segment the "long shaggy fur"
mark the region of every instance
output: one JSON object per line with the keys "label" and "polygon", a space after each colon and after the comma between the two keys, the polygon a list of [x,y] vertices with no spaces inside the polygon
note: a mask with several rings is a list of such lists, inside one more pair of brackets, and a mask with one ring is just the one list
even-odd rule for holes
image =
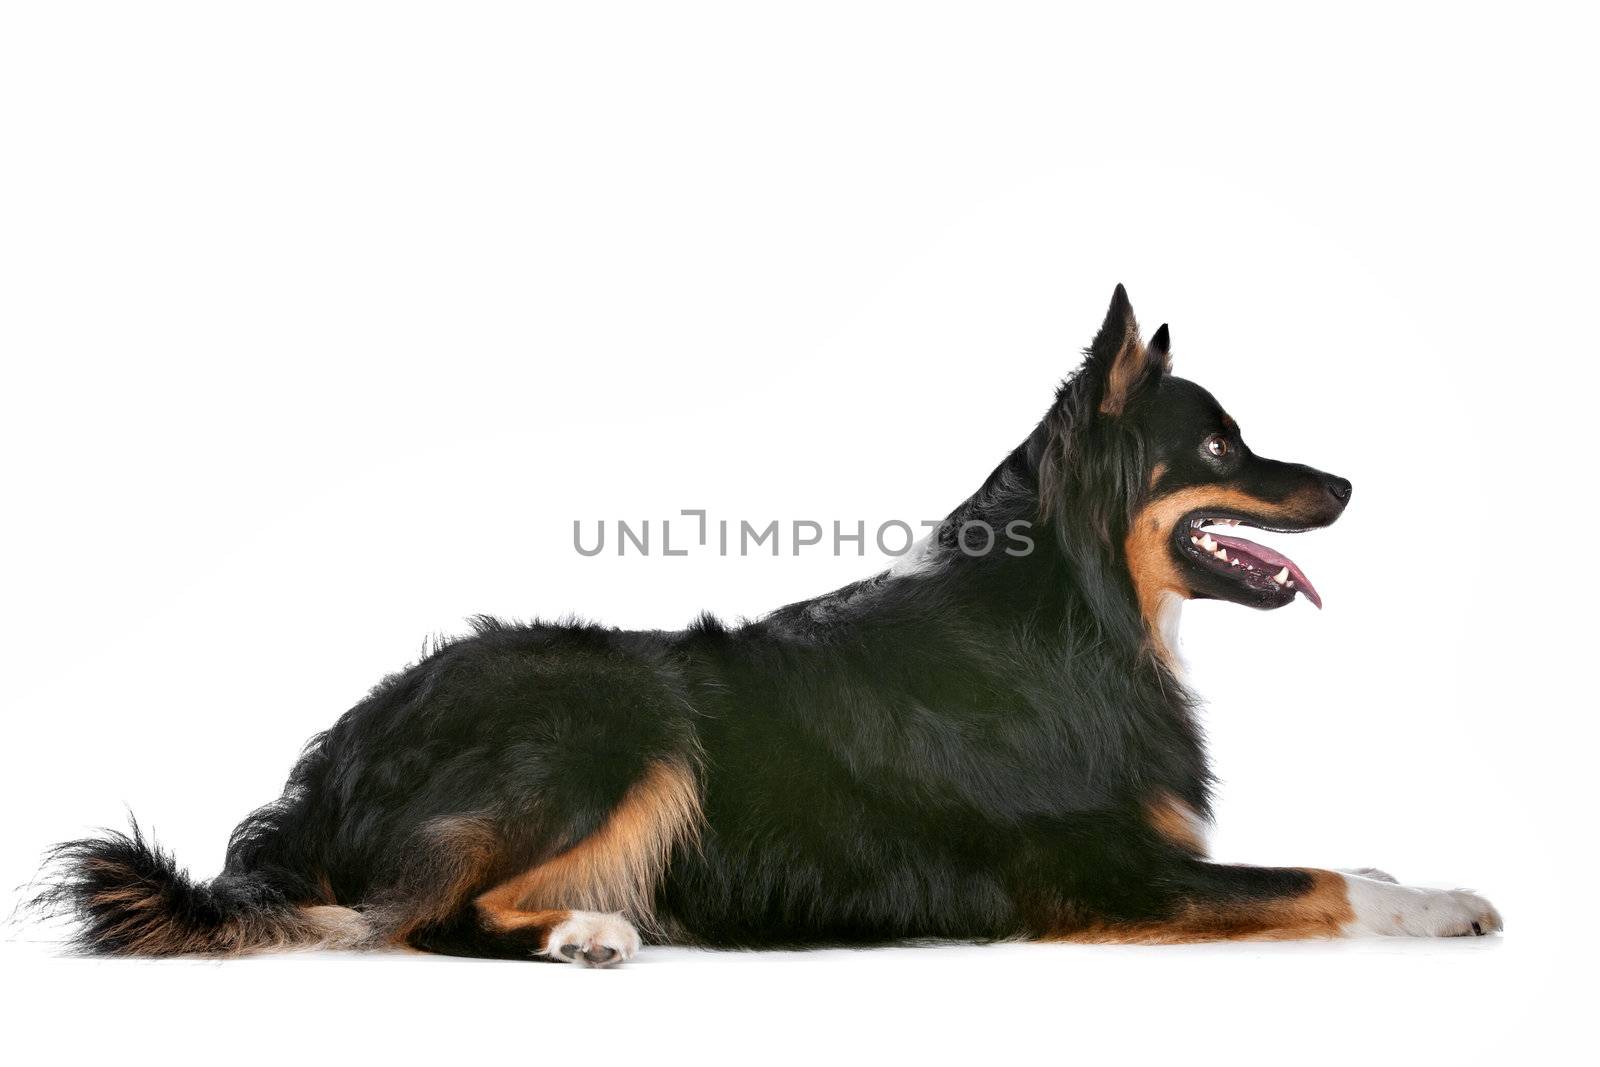
{"label": "long shaggy fur", "polygon": [[[1211,781],[1191,698],[1151,631],[1161,596],[1209,596],[1271,608],[1295,599],[1271,580],[1254,592],[1212,558],[1189,557],[1188,519],[1160,518],[1151,498],[1224,502],[1261,526],[1308,528],[1337,518],[1350,484],[1318,470],[1254,456],[1218,403],[1197,385],[1169,375],[1165,328],[1145,347],[1120,286],[1098,335],[1042,420],[906,565],[734,626],[704,615],[681,631],[625,631],[571,621],[519,625],[486,620],[385,681],[306,747],[280,798],[246,818],[234,833],[221,877],[195,884],[135,830],[63,844],[47,900],[77,918],[81,947],[127,955],[217,954],[313,944],[394,943],[467,956],[546,959],[569,914],[616,910],[648,939],[725,947],[1076,936],[1227,936],[1283,926],[1283,907],[1325,884],[1306,872],[1207,865],[1181,819],[1206,819]],[[981,528],[1028,528],[1033,550],[1017,554]],[[1204,442],[1231,441],[1226,465]]]}
{"label": "long shaggy fur", "polygon": [[347,909],[334,907],[299,907],[262,881],[220,878],[207,883],[197,883],[178,867],[171,854],[146,840],[136,822],[127,834],[107,829],[98,836],[66,842],[50,850],[45,888],[33,899],[33,906],[46,914],[68,916],[75,924],[74,946],[80,951],[108,955],[163,956],[186,955],[238,955],[246,952],[356,944],[361,938],[359,917]]}

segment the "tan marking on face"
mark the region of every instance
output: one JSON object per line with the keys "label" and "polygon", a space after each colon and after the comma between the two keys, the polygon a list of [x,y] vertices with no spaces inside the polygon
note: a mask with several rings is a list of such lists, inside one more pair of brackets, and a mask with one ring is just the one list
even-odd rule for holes
{"label": "tan marking on face", "polygon": [[1165,474],[1168,468],[1165,463],[1158,463],[1152,468],[1147,485],[1147,490],[1153,491],[1156,486]]}
{"label": "tan marking on face", "polygon": [[1162,837],[1176,846],[1196,855],[1206,855],[1206,843],[1201,830],[1202,820],[1189,806],[1169,791],[1160,790],[1146,802],[1146,821]]}
{"label": "tan marking on face", "polygon": [[1168,920],[1133,923],[1093,923],[1051,934],[1047,940],[1093,943],[1169,944],[1229,940],[1287,940],[1337,937],[1355,917],[1343,876],[1328,870],[1304,869],[1313,881],[1308,891],[1297,896],[1251,901],[1190,903]]}
{"label": "tan marking on face", "polygon": [[1196,486],[1152,498],[1135,513],[1124,541],[1125,555],[1141,613],[1156,653],[1171,661],[1175,652],[1166,648],[1158,626],[1160,602],[1165,593],[1188,599],[1194,595],[1180,571],[1172,546],[1172,534],[1177,523],[1188,513],[1198,510],[1235,510],[1294,525],[1310,522],[1316,514],[1309,500],[1297,500],[1298,494],[1281,504],[1272,504],[1229,486]]}
{"label": "tan marking on face", "polygon": [[624,913],[642,926],[652,923],[655,892],[675,847],[696,839],[703,818],[698,783],[688,765],[675,761],[654,764],[628,792],[601,829],[559,855],[489,889],[475,900],[486,915],[561,909]]}

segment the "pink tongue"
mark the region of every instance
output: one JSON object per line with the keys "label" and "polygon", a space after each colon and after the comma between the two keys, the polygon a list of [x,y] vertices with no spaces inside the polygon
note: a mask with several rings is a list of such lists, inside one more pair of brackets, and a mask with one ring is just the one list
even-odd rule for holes
{"label": "pink tongue", "polygon": [[1318,608],[1322,607],[1320,596],[1302,570],[1289,558],[1267,547],[1248,540],[1213,533],[1209,534],[1214,541],[1230,550],[1230,556],[1241,555],[1252,558],[1274,570],[1287,567],[1298,591]]}

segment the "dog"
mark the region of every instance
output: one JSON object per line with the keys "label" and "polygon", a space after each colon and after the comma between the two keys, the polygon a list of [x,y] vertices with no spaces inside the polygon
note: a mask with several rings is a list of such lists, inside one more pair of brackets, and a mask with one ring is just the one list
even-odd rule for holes
{"label": "dog", "polygon": [[[280,798],[248,816],[233,833],[220,877],[195,883],[134,827],[57,846],[39,903],[73,915],[81,949],[114,956],[226,955],[282,948],[400,946],[458,956],[617,965],[646,943],[738,948],[1000,940],[1163,943],[1239,939],[1485,935],[1503,927],[1495,908],[1471,892],[1404,887],[1382,872],[1220,865],[1206,857],[1212,777],[1173,646],[1181,603],[1203,597],[1269,610],[1320,594],[1289,558],[1238,535],[1240,527],[1291,533],[1331,525],[1351,500],[1352,483],[1308,466],[1258,457],[1207,390],[1172,374],[1168,326],[1143,340],[1125,289],[1118,285],[1098,334],[1038,425],[932,535],[886,572],[734,627],[705,614],[681,632],[624,631],[574,622],[516,625],[490,620],[384,681],[304,750]],[[1019,522],[1033,531],[1028,552],[992,535]]]}

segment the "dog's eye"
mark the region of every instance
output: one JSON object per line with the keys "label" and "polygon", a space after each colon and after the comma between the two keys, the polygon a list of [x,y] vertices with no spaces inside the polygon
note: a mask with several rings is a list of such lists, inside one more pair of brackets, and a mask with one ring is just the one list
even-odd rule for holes
{"label": "dog's eye", "polygon": [[1214,434],[1207,438],[1204,446],[1210,455],[1219,458],[1227,456],[1230,451],[1230,443],[1224,435]]}

